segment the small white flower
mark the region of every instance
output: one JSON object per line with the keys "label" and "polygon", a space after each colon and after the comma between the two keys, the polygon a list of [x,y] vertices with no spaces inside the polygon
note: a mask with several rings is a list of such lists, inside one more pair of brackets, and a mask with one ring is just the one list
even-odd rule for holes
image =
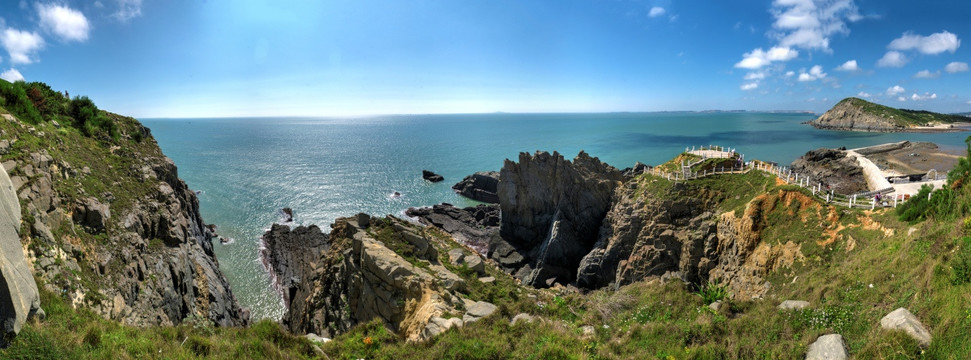
{"label": "small white flower", "polygon": [[872,289],[874,286],[871,282],[869,285],[869,289],[870,287]]}

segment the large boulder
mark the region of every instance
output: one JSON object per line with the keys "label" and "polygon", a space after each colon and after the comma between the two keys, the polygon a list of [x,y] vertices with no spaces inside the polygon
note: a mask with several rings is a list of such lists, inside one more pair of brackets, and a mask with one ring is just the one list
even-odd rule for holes
{"label": "large boulder", "polygon": [[89,229],[95,233],[100,233],[106,231],[107,222],[110,217],[110,210],[108,205],[102,203],[93,197],[90,197],[78,202],[73,216],[75,222]]}
{"label": "large boulder", "polygon": [[499,198],[497,194],[500,177],[500,173],[495,171],[488,172],[477,172],[464,178],[464,179],[452,187],[457,193],[471,199],[488,203],[499,203]]}
{"label": "large boulder", "polygon": [[806,356],[806,360],[841,360],[848,359],[849,356],[844,339],[840,334],[829,334],[821,336],[809,346]]}
{"label": "large boulder", "polygon": [[556,283],[572,283],[576,278],[577,268],[582,257],[588,253],[596,241],[598,230],[609,208],[613,191],[623,180],[622,174],[616,169],[581,151],[571,163],[558,153],[537,152],[533,154],[520,153],[518,163],[506,159],[500,174],[498,193],[502,216],[500,229],[501,239],[506,242],[512,250],[527,257],[529,262],[516,273],[527,284],[539,287],[546,287]]}
{"label": "large boulder", "polygon": [[931,334],[915,316],[906,309],[901,307],[886,315],[880,322],[882,328],[886,330],[893,330],[902,331],[917,341],[921,347],[925,348],[929,347],[932,339]]}
{"label": "large boulder", "polygon": [[40,299],[36,283],[24,256],[19,234],[21,218],[21,207],[12,183],[5,170],[0,172],[0,346],[6,346],[6,340],[19,333],[24,323],[40,309]]}

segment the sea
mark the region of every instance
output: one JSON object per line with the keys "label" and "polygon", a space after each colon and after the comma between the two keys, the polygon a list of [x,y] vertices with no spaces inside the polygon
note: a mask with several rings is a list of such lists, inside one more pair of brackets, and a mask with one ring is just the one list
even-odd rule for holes
{"label": "sea", "polygon": [[[969,133],[873,133],[818,130],[802,123],[815,118],[815,114],[731,112],[664,112],[660,113],[508,114],[403,115],[341,118],[221,118],[139,119],[150,129],[165,154],[176,162],[181,178],[198,193],[203,220],[216,225],[218,234],[230,242],[214,244],[217,259],[241,305],[250,309],[253,319],[279,319],[286,310],[259,258],[260,236],[275,222],[282,222],[281,208],[292,207],[297,224],[316,224],[326,231],[336,218],[361,213],[402,216],[407,207],[427,206],[444,202],[466,207],[477,203],[456,195],[450,186],[476,171],[499,170],[507,159],[515,161],[521,152],[557,151],[570,160],[582,150],[620,169],[633,166],[637,161],[651,165],[663,163],[690,147],[714,145],[735,148],[747,158],[787,164],[809,150],[822,147],[860,147],[903,140],[935,142],[948,149],[962,150]],[[423,168],[445,176],[444,183],[428,183],[421,178]]]}

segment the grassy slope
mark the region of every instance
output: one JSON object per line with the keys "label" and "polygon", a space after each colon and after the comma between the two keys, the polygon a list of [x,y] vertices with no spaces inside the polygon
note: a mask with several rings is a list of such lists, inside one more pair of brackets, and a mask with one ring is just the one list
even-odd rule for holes
{"label": "grassy slope", "polygon": [[[452,330],[425,344],[404,343],[377,323],[363,324],[322,347],[330,358],[533,358],[800,358],[816,336],[837,331],[846,338],[852,355],[862,358],[969,358],[971,346],[964,336],[971,331],[971,286],[965,277],[971,270],[971,241],[965,239],[964,214],[911,224],[898,221],[892,211],[837,210],[835,214],[782,201],[783,196],[800,190],[778,186],[757,173],[743,175],[721,175],[693,182],[690,191],[703,191],[720,203],[720,211],[739,210],[756,195],[764,194],[776,202],[766,215],[770,225],[762,240],[772,243],[791,241],[799,243],[807,260],[768,275],[774,285],[765,300],[730,301],[717,312],[708,310],[707,304],[688,287],[679,283],[643,282],[614,291],[601,290],[585,294],[552,290],[533,291],[520,288],[508,275],[489,269],[498,280],[496,285],[480,284],[468,270],[453,269],[470,280],[469,298],[497,303],[499,314],[463,328]],[[181,326],[140,329],[119,325],[83,309],[74,310],[58,295],[44,291],[42,297],[48,319],[29,323],[10,348],[0,351],[0,358],[313,358],[311,343],[265,320],[248,328],[220,329],[195,320]],[[103,144],[70,128],[57,129],[48,123],[35,124],[37,130],[57,133],[64,143],[51,143],[3,121],[4,130],[15,131],[20,139],[4,160],[24,155],[45,146],[55,158],[65,159],[77,167],[88,162],[96,179],[79,185],[98,195],[99,184],[109,184],[131,165],[129,156],[104,154]],[[935,339],[924,353],[906,336],[881,331],[877,324],[882,316],[900,306],[909,308],[929,327]],[[639,179],[639,191],[662,196],[671,194],[671,183],[646,175]],[[813,306],[803,311],[780,313],[774,307],[783,299],[809,300]],[[107,187],[121,203],[138,198],[141,190]],[[508,319],[521,311],[546,319],[535,323],[510,325]],[[99,165],[92,154],[73,148],[101,151],[108,164]],[[971,191],[962,188],[959,201],[971,203]],[[594,335],[583,337],[580,326],[594,325]],[[835,242],[825,245],[828,230],[837,229]],[[58,187],[62,194],[72,194],[70,187]],[[122,137],[137,148],[139,142]]]}
{"label": "grassy slope", "polygon": [[937,113],[927,111],[923,111],[893,108],[871,102],[857,98],[848,98],[841,101],[840,104],[848,102],[855,106],[861,107],[865,112],[888,119],[897,125],[905,127],[916,126],[924,126],[933,123],[942,123],[967,122],[969,118],[962,116]]}

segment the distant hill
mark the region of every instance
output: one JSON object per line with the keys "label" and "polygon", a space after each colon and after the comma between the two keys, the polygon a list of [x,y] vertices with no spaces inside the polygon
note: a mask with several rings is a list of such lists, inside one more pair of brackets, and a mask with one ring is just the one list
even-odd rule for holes
{"label": "distant hill", "polygon": [[926,111],[899,109],[890,107],[851,97],[843,100],[818,118],[807,123],[817,128],[839,130],[888,132],[905,131],[948,130],[951,124],[958,122],[967,122],[968,118],[963,116],[944,114]]}

